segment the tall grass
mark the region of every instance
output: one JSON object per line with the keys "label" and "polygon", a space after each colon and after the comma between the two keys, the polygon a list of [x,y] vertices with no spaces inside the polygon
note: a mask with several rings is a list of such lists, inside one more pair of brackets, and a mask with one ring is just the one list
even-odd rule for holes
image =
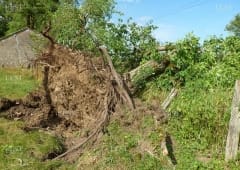
{"label": "tall grass", "polygon": [[14,98],[20,98],[24,96],[29,92],[30,92],[38,87],[39,83],[39,82],[34,76],[31,70],[19,68],[0,68],[0,98],[5,97],[13,99]]}

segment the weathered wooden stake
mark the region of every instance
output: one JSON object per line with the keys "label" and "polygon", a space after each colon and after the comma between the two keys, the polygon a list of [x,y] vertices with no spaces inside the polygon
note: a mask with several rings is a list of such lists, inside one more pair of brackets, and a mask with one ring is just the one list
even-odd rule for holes
{"label": "weathered wooden stake", "polygon": [[178,91],[177,89],[173,88],[167,97],[161,105],[162,109],[166,110],[171,103],[175,96],[177,95]]}
{"label": "weathered wooden stake", "polygon": [[240,129],[240,80],[237,80],[235,84],[235,90],[232,102],[231,112],[231,116],[229,124],[229,128],[226,145],[225,160],[226,161],[233,160],[231,159],[236,159],[237,154],[238,150],[239,137]]}

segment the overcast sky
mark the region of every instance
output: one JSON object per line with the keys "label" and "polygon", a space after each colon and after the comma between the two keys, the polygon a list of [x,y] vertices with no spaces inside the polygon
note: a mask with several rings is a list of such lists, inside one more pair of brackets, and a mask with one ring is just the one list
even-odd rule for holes
{"label": "overcast sky", "polygon": [[171,41],[175,41],[184,37],[187,33],[192,32],[203,40],[211,35],[224,36],[228,35],[228,32],[225,31],[225,27],[234,17],[238,13],[240,13],[240,0],[117,0],[117,10],[118,10],[124,13],[124,18],[132,17],[134,21],[138,22],[139,24],[143,24],[149,21],[149,20],[153,20],[153,24],[159,27],[154,33],[155,37],[161,42]]}

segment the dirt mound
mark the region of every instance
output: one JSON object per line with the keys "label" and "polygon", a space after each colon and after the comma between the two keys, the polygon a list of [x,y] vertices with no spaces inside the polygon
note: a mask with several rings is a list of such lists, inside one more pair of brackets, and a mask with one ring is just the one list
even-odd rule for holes
{"label": "dirt mound", "polygon": [[[1,110],[8,110],[7,118],[18,120],[23,120],[26,122],[26,126],[25,130],[44,129],[65,139],[66,148],[70,148],[80,143],[92,135],[92,131],[100,126],[103,126],[104,122],[99,125],[103,119],[106,120],[106,112],[110,113],[114,108],[116,101],[113,96],[114,90],[112,83],[112,78],[110,69],[106,65],[101,57],[92,57],[89,55],[78,52],[74,52],[70,49],[55,45],[54,49],[51,53],[51,61],[42,60],[39,62],[43,67],[43,82],[42,87],[26,96],[24,99],[17,101],[9,101],[6,99],[1,101]],[[45,56],[50,55],[47,53],[42,55]]]}
{"label": "dirt mound", "polygon": [[50,91],[53,106],[54,106],[60,118],[64,118],[74,124],[78,126],[83,128],[87,127],[91,128],[91,124],[96,120],[98,120],[100,115],[96,114],[103,108],[104,95],[105,97],[108,87],[109,78],[109,74],[106,69],[102,67],[105,63],[96,63],[100,61],[91,59],[91,57],[84,55],[80,53],[73,53],[67,50],[60,49],[55,51],[54,56],[58,56],[56,63],[58,66],[58,68],[53,70],[49,75],[49,80],[48,87]]}
{"label": "dirt mound", "polygon": [[[82,151],[83,147],[88,144],[94,142],[105,129],[110,118],[110,114],[117,110],[121,109],[117,104],[127,103],[129,109],[133,109],[135,106],[129,94],[127,87],[124,82],[116,72],[112,64],[110,57],[107,53],[106,49],[99,47],[104,57],[93,57],[87,54],[60,46],[55,45],[50,47],[48,52],[42,54],[36,62],[42,65],[43,75],[42,85],[38,90],[31,93],[21,100],[13,101],[6,99],[0,101],[0,112],[7,110],[7,114],[4,114],[5,117],[16,120],[24,120],[26,124],[25,130],[28,131],[41,129],[58,136],[64,140],[66,152],[59,155],[53,153],[49,159],[58,159],[63,158],[69,160],[75,160]],[[144,107],[140,107],[135,111],[146,112]],[[152,108],[154,113],[156,108]],[[161,116],[165,114],[160,113]]]}

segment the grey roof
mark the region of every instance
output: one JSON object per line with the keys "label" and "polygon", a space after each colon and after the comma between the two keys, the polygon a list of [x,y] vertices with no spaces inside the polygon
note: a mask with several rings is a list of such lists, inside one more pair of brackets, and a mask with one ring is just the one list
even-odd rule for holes
{"label": "grey roof", "polygon": [[33,47],[33,42],[31,38],[31,34],[35,34],[33,31],[27,28],[18,31],[0,39],[0,66],[13,67],[19,67],[19,66],[23,67],[27,67],[36,56]]}

